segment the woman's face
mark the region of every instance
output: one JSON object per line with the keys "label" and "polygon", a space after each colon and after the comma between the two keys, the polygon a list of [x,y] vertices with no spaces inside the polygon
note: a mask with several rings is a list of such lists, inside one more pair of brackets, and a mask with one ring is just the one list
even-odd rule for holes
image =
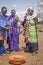
{"label": "woman's face", "polygon": [[14,11],[12,11],[11,14],[13,16],[15,16],[16,12]]}
{"label": "woman's face", "polygon": [[7,12],[7,9],[5,7],[2,11],[2,12],[4,16]]}
{"label": "woman's face", "polygon": [[27,9],[28,16],[29,15],[33,15],[33,10],[31,9]]}

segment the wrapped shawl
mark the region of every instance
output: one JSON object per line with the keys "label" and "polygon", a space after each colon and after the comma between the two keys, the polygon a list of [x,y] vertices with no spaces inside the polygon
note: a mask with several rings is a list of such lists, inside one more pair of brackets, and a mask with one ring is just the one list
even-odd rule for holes
{"label": "wrapped shawl", "polygon": [[[11,24],[12,21],[10,20],[8,21],[8,18],[6,16],[4,17],[2,13],[0,13],[0,37],[2,39],[3,37],[6,37],[6,32],[8,31],[4,28],[10,24]],[[2,38],[1,37],[2,37]]]}
{"label": "wrapped shawl", "polygon": [[[37,39],[38,41],[37,36],[35,25],[35,23],[33,19],[37,16],[35,12],[34,12],[32,16],[29,15],[27,18],[29,21],[29,26],[28,31],[29,29],[29,34],[28,41],[32,43],[37,43]],[[28,36],[28,35],[27,34],[27,36]]]}
{"label": "wrapped shawl", "polygon": [[[5,18],[2,14],[1,12],[0,15],[0,26],[4,28],[8,25],[12,23],[12,21],[10,19],[9,22],[7,17]],[[12,20],[13,20],[13,19],[12,18]]]}

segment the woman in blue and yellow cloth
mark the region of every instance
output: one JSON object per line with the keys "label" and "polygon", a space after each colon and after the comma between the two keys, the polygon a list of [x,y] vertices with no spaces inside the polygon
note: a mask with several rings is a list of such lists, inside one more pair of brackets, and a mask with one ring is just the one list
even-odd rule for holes
{"label": "woman in blue and yellow cloth", "polygon": [[6,36],[7,26],[10,26],[8,25],[12,23],[9,21],[8,21],[6,13],[7,13],[7,8],[6,7],[2,7],[0,14],[0,54],[5,54],[6,52],[6,50],[4,46],[4,41],[6,38]]}

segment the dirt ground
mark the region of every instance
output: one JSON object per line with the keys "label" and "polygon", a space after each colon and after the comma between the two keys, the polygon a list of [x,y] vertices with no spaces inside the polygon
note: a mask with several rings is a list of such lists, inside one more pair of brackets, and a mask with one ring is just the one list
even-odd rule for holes
{"label": "dirt ground", "polygon": [[[29,53],[25,53],[24,50],[20,50],[19,52],[13,52],[10,54],[5,55],[1,56],[0,57],[0,65],[13,65],[9,63],[8,57],[11,55],[17,55],[15,54],[25,55],[26,57],[26,62],[22,65],[43,65],[43,32],[38,32],[38,40],[39,44],[38,42],[39,46],[38,54],[32,55],[34,54]],[[20,48],[25,47],[24,38],[22,34],[20,36],[20,45],[19,46]],[[5,42],[5,46],[7,49],[7,44]]]}

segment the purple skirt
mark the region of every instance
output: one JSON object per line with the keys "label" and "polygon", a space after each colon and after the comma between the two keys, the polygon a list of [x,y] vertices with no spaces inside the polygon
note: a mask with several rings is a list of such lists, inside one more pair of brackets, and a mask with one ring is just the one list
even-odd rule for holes
{"label": "purple skirt", "polygon": [[[13,31],[13,32],[9,34],[9,49],[12,50],[19,50],[19,37],[18,28],[13,27],[15,28],[11,30]],[[11,31],[10,30],[10,32],[11,32]]]}

